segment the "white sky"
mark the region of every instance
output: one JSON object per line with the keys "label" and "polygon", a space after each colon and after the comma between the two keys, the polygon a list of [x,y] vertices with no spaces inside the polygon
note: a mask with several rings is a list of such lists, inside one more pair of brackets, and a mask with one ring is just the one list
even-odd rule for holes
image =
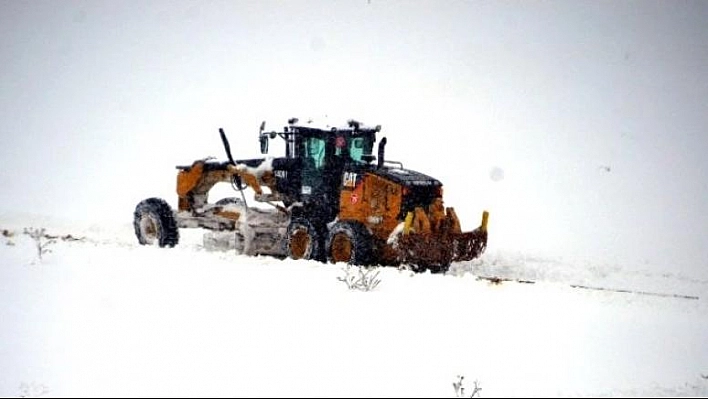
{"label": "white sky", "polygon": [[466,228],[474,228],[484,208],[490,210],[490,249],[558,256],[574,256],[702,276],[708,274],[708,165],[707,154],[708,90],[708,3],[697,1],[575,1],[557,2],[361,1],[242,1],[224,2],[4,1],[0,9],[0,211],[55,215],[73,220],[130,222],[135,203],[146,197],[161,196],[176,205],[174,167],[212,154],[225,160],[217,128],[226,128],[236,158],[258,156],[257,129],[262,120],[280,120],[292,116],[339,115],[381,125],[389,140],[388,157],[444,181],[447,206],[455,206]]}

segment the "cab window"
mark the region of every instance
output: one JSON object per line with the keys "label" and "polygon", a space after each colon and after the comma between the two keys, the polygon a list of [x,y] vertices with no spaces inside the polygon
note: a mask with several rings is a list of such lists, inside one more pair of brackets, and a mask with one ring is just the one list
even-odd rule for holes
{"label": "cab window", "polygon": [[324,166],[325,150],[325,140],[319,138],[311,137],[306,140],[305,151],[305,156],[311,160],[310,164],[314,164],[315,169],[320,169]]}
{"label": "cab window", "polygon": [[362,162],[362,156],[364,152],[364,138],[360,137],[350,139],[349,148],[349,152],[352,159],[357,162]]}

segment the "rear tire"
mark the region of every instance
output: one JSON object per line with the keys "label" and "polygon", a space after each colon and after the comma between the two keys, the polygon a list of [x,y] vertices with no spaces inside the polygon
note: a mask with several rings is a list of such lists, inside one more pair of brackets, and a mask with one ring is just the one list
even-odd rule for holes
{"label": "rear tire", "polygon": [[333,263],[344,262],[355,265],[368,265],[371,263],[372,251],[372,238],[371,234],[365,226],[360,223],[344,221],[336,223],[329,232],[327,242],[327,255],[328,261]]}
{"label": "rear tire", "polygon": [[287,229],[286,246],[286,252],[287,256],[293,259],[305,259],[322,260],[321,250],[322,248],[322,240],[321,235],[307,219],[298,218],[291,221]]}
{"label": "rear tire", "polygon": [[150,198],[140,202],[136,207],[134,214],[134,225],[135,233],[141,245],[157,245],[161,247],[174,247],[179,242],[179,233],[172,209],[167,202],[159,198]]}

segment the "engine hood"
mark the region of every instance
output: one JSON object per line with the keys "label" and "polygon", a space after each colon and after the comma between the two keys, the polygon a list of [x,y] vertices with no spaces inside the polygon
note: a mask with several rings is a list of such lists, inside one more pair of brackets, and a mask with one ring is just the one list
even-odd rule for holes
{"label": "engine hood", "polygon": [[401,185],[411,187],[438,187],[443,185],[439,180],[419,172],[407,169],[395,167],[381,167],[383,168],[373,170],[372,173],[381,177],[383,177]]}

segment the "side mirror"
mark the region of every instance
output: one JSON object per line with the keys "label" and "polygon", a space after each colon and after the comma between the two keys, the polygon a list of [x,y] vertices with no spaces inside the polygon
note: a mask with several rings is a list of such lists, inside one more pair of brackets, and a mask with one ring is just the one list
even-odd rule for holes
{"label": "side mirror", "polygon": [[267,154],[268,152],[268,136],[263,134],[259,136],[260,145],[260,149],[262,154]]}

